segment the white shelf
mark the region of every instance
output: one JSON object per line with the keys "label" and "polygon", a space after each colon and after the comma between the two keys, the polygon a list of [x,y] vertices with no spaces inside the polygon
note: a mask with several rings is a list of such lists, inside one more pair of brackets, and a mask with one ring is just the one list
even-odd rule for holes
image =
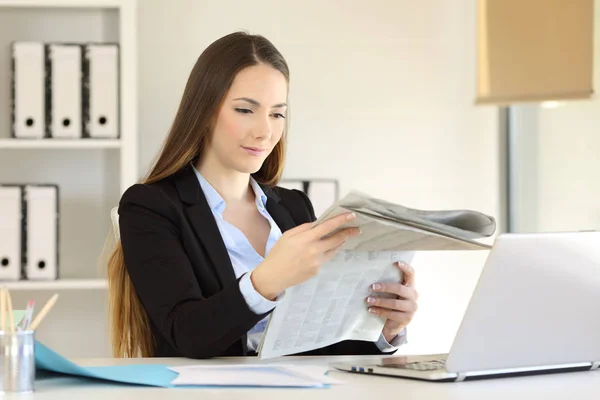
{"label": "white shelf", "polygon": [[121,140],[84,139],[72,140],[58,139],[0,139],[0,149],[117,149],[121,147]]}
{"label": "white shelf", "polygon": [[80,7],[103,8],[116,8],[121,7],[129,0],[0,0],[0,7],[34,7],[53,8],[58,7],[65,8],[63,7],[76,8]]}
{"label": "white shelf", "polygon": [[74,290],[97,289],[108,289],[108,283],[106,279],[58,279],[60,280],[48,281],[30,281],[26,280],[20,281],[11,281],[13,282],[3,281],[0,284],[10,290]]}

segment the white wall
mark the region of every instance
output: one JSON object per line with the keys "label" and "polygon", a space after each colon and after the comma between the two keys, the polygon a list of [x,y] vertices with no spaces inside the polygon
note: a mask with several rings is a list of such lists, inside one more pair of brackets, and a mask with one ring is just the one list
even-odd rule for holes
{"label": "white wall", "polygon": [[[291,68],[291,125],[288,160],[284,176],[291,178],[323,177],[340,179],[342,195],[353,188],[416,208],[473,208],[500,218],[498,116],[494,108],[473,107],[475,72],[475,2],[452,2],[445,0],[407,1],[305,1],[301,2],[265,1],[242,2],[233,0],[216,2],[143,0],[139,13],[139,61],[141,174],[145,173],[168,131],[191,67],[203,49],[219,37],[238,29],[263,34],[273,42],[285,56]],[[486,252],[465,254],[422,254],[416,263],[421,308],[411,327],[410,342],[403,352],[430,352],[447,351],[477,279]]]}

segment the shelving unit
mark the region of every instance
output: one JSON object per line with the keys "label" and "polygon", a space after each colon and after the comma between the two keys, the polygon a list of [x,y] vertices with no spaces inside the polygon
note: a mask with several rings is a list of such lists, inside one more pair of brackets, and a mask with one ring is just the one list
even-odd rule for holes
{"label": "shelving unit", "polygon": [[[107,335],[106,294],[106,266],[99,265],[98,261],[111,227],[110,210],[117,205],[122,193],[138,180],[137,85],[137,0],[0,0],[0,183],[14,184],[33,183],[58,183],[60,196],[59,266],[61,279],[54,281],[34,281],[0,282],[12,291],[15,308],[32,298],[40,308],[47,297],[47,291],[60,293],[60,299],[52,312],[52,316],[36,336],[46,344],[67,356],[110,356]],[[91,139],[70,140],[50,139],[11,139],[11,62],[10,45],[12,41],[71,42],[118,42],[120,49],[120,138],[115,140]]]}
{"label": "shelving unit", "polygon": [[[0,0],[0,62],[8,68],[0,68],[0,121],[5,121],[0,127],[0,183],[58,183],[60,192],[60,275],[68,279],[90,279],[104,278],[96,262],[110,228],[110,209],[116,205],[121,194],[138,179],[137,168],[138,161],[137,148],[136,25],[137,0]],[[14,139],[10,137],[10,59],[10,43],[16,40],[87,42],[118,42],[120,46],[120,138],[115,140],[91,139],[70,140],[58,139]],[[29,287],[28,282],[17,282],[10,285]],[[73,289],[78,281],[74,280],[68,287]]]}
{"label": "shelving unit", "polygon": [[121,149],[121,140],[69,140],[47,139],[36,140],[6,139],[0,139],[0,150],[5,149]]}
{"label": "shelving unit", "polygon": [[0,7],[9,7],[26,8],[30,7],[41,8],[121,8],[121,9],[129,6],[130,5],[125,3],[136,3],[125,0],[0,0]]}
{"label": "shelving unit", "polygon": [[5,282],[4,286],[10,290],[50,290],[54,291],[61,290],[83,290],[106,289],[108,288],[108,281],[105,279],[59,279],[61,280],[49,281],[29,281],[9,282]]}

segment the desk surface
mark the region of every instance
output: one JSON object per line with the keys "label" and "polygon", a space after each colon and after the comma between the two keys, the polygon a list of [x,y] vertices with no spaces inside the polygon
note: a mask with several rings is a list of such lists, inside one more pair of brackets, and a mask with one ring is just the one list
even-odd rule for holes
{"label": "desk surface", "polygon": [[[432,398],[439,399],[527,399],[544,398],[544,400],[563,399],[575,396],[578,400],[585,399],[598,399],[600,391],[600,371],[580,372],[453,383],[436,383],[386,377],[358,375],[335,370],[330,372],[331,376],[341,379],[346,384],[331,386],[327,389],[289,389],[267,388],[214,389],[210,388],[180,389],[153,388],[86,380],[69,377],[48,377],[36,381],[36,392],[32,395],[21,396],[11,395],[3,398],[62,400],[78,399],[95,400],[123,400],[144,399],[148,400],[169,399],[217,399],[221,400],[236,399],[249,400],[254,399],[267,400],[271,399],[304,400],[309,396],[311,400],[328,399],[346,400],[353,399]],[[214,365],[233,363],[256,363],[260,361],[255,358],[236,358],[201,360],[165,358],[161,359],[73,359],[78,365],[89,366],[123,365],[137,363],[156,363],[174,366],[195,364]],[[320,365],[353,360],[360,358],[364,361],[376,361],[371,357],[288,357],[278,362]]]}

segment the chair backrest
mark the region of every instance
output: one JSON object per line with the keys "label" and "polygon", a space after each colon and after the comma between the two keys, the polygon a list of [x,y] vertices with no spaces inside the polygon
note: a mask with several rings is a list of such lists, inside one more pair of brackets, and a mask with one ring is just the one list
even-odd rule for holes
{"label": "chair backrest", "polygon": [[111,209],[111,217],[114,235],[117,242],[121,241],[120,240],[119,222],[118,207],[115,207]]}

